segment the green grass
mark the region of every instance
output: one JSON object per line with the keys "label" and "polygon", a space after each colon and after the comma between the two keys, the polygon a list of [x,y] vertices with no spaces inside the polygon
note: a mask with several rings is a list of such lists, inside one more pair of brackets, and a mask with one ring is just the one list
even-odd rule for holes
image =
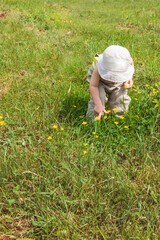
{"label": "green grass", "polygon": [[[160,108],[159,79],[160,72],[159,67],[159,1],[153,0],[129,1],[125,0],[69,1],[65,0],[47,1],[1,0],[0,13],[0,69],[1,89],[0,96],[1,102],[0,117],[0,239],[19,239],[23,238],[38,239],[111,239],[116,240],[121,239],[158,240],[160,236],[160,215],[159,202],[160,198],[159,183],[159,161],[160,157],[159,144],[160,123],[159,112]],[[110,44],[117,44],[127,47],[135,63],[134,87],[128,92],[132,99],[129,113],[124,115],[124,119],[118,119],[112,114],[100,122],[90,122],[85,117],[89,95],[89,87],[86,81],[86,75],[95,53],[102,53]],[[54,125],[59,126],[55,130]],[[48,140],[49,135],[52,139]]]}

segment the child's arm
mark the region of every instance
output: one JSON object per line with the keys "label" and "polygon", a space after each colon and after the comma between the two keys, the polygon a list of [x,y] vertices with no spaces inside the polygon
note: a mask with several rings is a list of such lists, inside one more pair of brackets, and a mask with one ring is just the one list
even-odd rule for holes
{"label": "child's arm", "polygon": [[102,103],[99,96],[99,91],[98,87],[100,79],[100,76],[98,72],[98,64],[96,64],[95,68],[92,75],[90,83],[90,93],[94,102],[95,105],[94,110],[98,115],[98,116],[100,119],[103,112],[107,114],[109,113],[107,112],[102,104]]}
{"label": "child's arm", "polygon": [[[127,81],[123,84],[126,86],[124,87],[128,89],[132,88],[133,84],[133,82],[132,77],[131,79]],[[133,59],[131,59],[131,63],[130,64],[134,66]]]}

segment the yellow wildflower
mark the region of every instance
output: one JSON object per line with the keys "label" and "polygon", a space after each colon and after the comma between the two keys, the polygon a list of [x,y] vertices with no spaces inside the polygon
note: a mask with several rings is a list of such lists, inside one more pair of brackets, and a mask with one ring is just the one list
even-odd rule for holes
{"label": "yellow wildflower", "polygon": [[128,126],[124,126],[125,129],[128,129]]}
{"label": "yellow wildflower", "polygon": [[135,92],[137,92],[137,89],[134,89]]}
{"label": "yellow wildflower", "polygon": [[125,84],[124,87],[127,89],[129,86],[129,84]]}
{"label": "yellow wildflower", "polygon": [[51,140],[53,138],[50,136],[49,135],[48,140]]}
{"label": "yellow wildflower", "polygon": [[88,152],[86,151],[82,152],[85,154]]}
{"label": "yellow wildflower", "polygon": [[146,88],[147,87],[150,85],[146,84]]}
{"label": "yellow wildflower", "polygon": [[140,94],[143,93],[139,91],[138,93]]}
{"label": "yellow wildflower", "polygon": [[0,120],[1,119],[4,117],[0,116]]}
{"label": "yellow wildflower", "polygon": [[64,128],[61,128],[61,131],[64,131]]}
{"label": "yellow wildflower", "polygon": [[97,121],[100,121],[100,118],[98,117],[97,116],[95,120]]}
{"label": "yellow wildflower", "polygon": [[97,136],[96,134],[96,138],[99,138],[98,134]]}
{"label": "yellow wildflower", "polygon": [[147,96],[150,96],[148,93]]}
{"label": "yellow wildflower", "polygon": [[75,108],[78,106],[74,105],[72,106]]}
{"label": "yellow wildflower", "polygon": [[105,114],[104,119],[107,119],[107,115],[106,116]]}
{"label": "yellow wildflower", "polygon": [[57,129],[59,127],[57,125],[53,125],[53,129]]}
{"label": "yellow wildflower", "polygon": [[154,91],[153,89],[154,93],[158,93],[158,90],[155,89]]}
{"label": "yellow wildflower", "polygon": [[89,144],[87,143],[83,144],[86,146]]}
{"label": "yellow wildflower", "polygon": [[1,126],[4,125],[4,121],[0,121],[0,124]]}
{"label": "yellow wildflower", "polygon": [[114,122],[116,125],[120,123],[117,122]]}
{"label": "yellow wildflower", "polygon": [[118,117],[121,119],[124,119],[124,117],[122,116]]}
{"label": "yellow wildflower", "polygon": [[82,122],[82,125],[86,125],[88,123],[86,122]]}
{"label": "yellow wildflower", "polygon": [[118,109],[117,108],[113,108],[113,111],[117,111]]}
{"label": "yellow wildflower", "polygon": [[124,111],[124,114],[127,114],[127,111]]}
{"label": "yellow wildflower", "polygon": [[139,99],[135,98],[133,99],[137,101]]}
{"label": "yellow wildflower", "polygon": [[97,134],[95,133],[97,132],[92,132],[93,135]]}
{"label": "yellow wildflower", "polygon": [[110,111],[112,110],[107,110],[108,113],[112,112]]}
{"label": "yellow wildflower", "polygon": [[59,80],[59,84],[61,81],[62,80]]}

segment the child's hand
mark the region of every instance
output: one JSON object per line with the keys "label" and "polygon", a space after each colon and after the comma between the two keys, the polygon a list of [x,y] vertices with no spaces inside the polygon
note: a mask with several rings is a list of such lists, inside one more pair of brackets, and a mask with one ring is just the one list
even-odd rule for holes
{"label": "child's hand", "polygon": [[99,106],[95,105],[94,110],[97,114],[97,117],[100,118],[101,118],[101,117],[103,113],[108,114],[109,114],[105,109],[103,106]]}
{"label": "child's hand", "polygon": [[128,89],[132,88],[133,84],[132,77],[131,79],[127,81],[124,83],[124,87]]}

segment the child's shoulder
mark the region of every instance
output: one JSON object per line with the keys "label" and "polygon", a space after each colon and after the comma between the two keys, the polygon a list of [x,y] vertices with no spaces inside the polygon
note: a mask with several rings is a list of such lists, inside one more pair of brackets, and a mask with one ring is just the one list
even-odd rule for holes
{"label": "child's shoulder", "polygon": [[92,65],[90,67],[87,74],[87,81],[90,82],[92,74],[96,65],[96,62],[100,61],[99,60],[100,55],[97,53],[96,53],[93,59]]}
{"label": "child's shoulder", "polygon": [[[93,61],[94,65],[97,64],[95,63],[99,61],[99,56],[101,56],[97,53],[96,53],[93,59]],[[95,66],[94,66],[94,67],[95,67]]]}

